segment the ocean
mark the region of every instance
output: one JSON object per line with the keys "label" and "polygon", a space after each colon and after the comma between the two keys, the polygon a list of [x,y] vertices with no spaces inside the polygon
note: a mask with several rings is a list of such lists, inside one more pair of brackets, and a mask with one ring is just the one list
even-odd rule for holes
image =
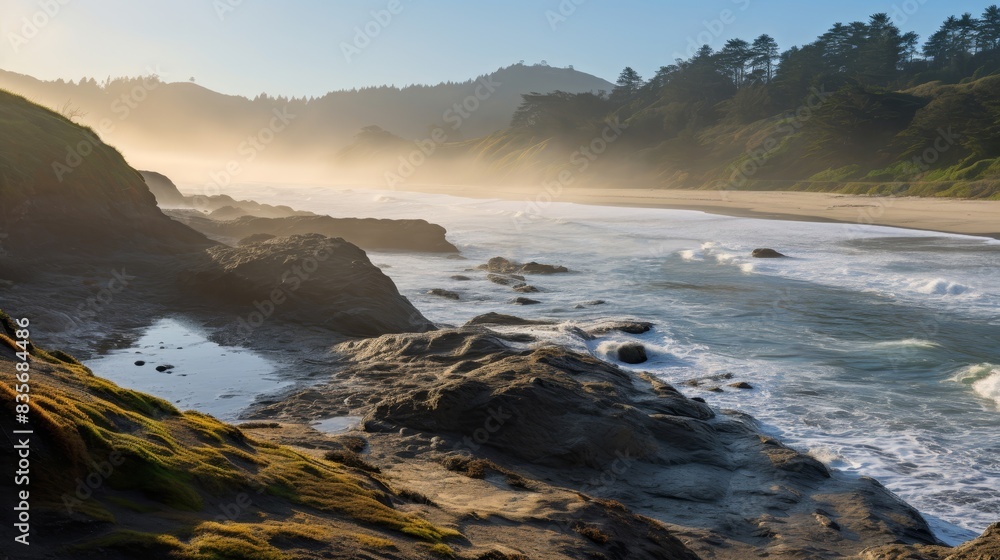
{"label": "ocean", "polygon": [[[508,201],[346,188],[271,187],[244,185],[227,194],[339,217],[420,218],[443,225],[465,260],[427,254],[368,252],[371,259],[428,318],[442,325],[458,325],[490,311],[562,322],[561,329],[536,332],[543,339],[614,361],[614,348],[623,341],[642,342],[651,356],[646,364],[625,367],[652,372],[691,397],[701,397],[716,407],[740,410],[760,420],[762,430],[842,471],[874,477],[923,513],[941,539],[952,544],[971,539],[1000,516],[1000,240],[865,225],[736,218],[691,211],[591,206],[559,202],[546,195],[530,201]],[[524,295],[488,281],[475,267],[494,256],[567,266],[571,273],[527,277],[541,292]],[[616,334],[586,342],[573,335],[570,328],[616,317],[652,321],[656,328],[642,335]],[[749,253],[756,247],[773,247],[791,259],[753,259]],[[426,294],[433,287],[457,291],[462,299],[455,301]],[[538,305],[514,306],[509,300],[521,294],[541,301]],[[751,384],[752,391],[727,387],[740,380]],[[684,381],[715,376],[696,387]],[[725,392],[708,391],[716,384]]]}

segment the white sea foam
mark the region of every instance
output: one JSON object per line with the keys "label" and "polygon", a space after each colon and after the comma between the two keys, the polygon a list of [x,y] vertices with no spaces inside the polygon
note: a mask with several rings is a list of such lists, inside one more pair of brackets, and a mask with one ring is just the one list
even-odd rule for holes
{"label": "white sea foam", "polygon": [[991,375],[974,383],[972,388],[979,394],[985,397],[993,400],[996,405],[1000,408],[1000,369],[994,369]]}
{"label": "white sea foam", "polygon": [[[854,224],[845,237],[842,225],[733,218],[685,211],[575,205],[555,201],[544,206],[516,200],[476,200],[402,192],[352,192],[290,188],[261,196],[247,192],[247,198],[340,216],[425,219],[442,225],[467,260],[412,254],[371,252],[405,296],[432,321],[459,326],[478,314],[493,312],[565,322],[557,326],[508,329],[535,335],[539,341],[517,345],[559,344],[615,362],[615,348],[627,340],[644,343],[650,361],[635,367],[669,381],[686,395],[704,397],[713,407],[747,411],[791,445],[835,467],[874,477],[926,514],[939,536],[955,544],[1000,516],[1000,476],[995,436],[1000,394],[1000,360],[989,342],[1000,325],[995,313],[1000,306],[1000,254],[991,240]],[[543,304],[521,307],[508,303],[515,294],[469,269],[495,256],[567,265],[573,274],[528,277]],[[626,316],[654,322],[657,328],[640,336],[614,332],[590,341],[574,330],[599,320]],[[920,317],[921,311],[939,314],[966,331],[959,338],[950,326],[932,338],[920,333],[918,322],[885,319]],[[955,372],[943,372],[942,364],[988,361],[958,383],[937,383]],[[754,247],[772,247],[796,258],[772,262],[750,258]],[[430,288],[454,289],[462,294],[460,302],[425,295]],[[890,371],[885,358],[898,354],[908,358]],[[844,309],[826,305],[825,296],[842,298]],[[726,386],[734,381],[750,382],[750,392]],[[976,359],[963,356],[961,346],[976,349]],[[859,332],[873,337],[869,343],[857,343]],[[707,380],[696,387],[682,383],[695,378]],[[456,273],[473,278],[470,282],[451,280]],[[606,305],[576,305],[598,299]],[[724,393],[707,391],[716,384]]]}
{"label": "white sea foam", "polygon": [[928,340],[913,338],[907,338],[907,339],[887,341],[875,343],[872,346],[876,348],[938,348],[942,345],[936,342]]}
{"label": "white sea foam", "polygon": [[686,261],[704,261],[704,256],[700,251],[690,250],[683,250],[678,253],[681,258]]}
{"label": "white sea foam", "polygon": [[964,368],[951,378],[951,380],[970,386],[976,393],[983,397],[992,401],[1000,409],[1000,365],[989,363],[981,363]]}
{"label": "white sea foam", "polygon": [[929,281],[923,280],[914,281],[910,283],[910,288],[918,292],[930,295],[959,295],[968,291],[968,286],[960,283],[941,278],[937,278]]}

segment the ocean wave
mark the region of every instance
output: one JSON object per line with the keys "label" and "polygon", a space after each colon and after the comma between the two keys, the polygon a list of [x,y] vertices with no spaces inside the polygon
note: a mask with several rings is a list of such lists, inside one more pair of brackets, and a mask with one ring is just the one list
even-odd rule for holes
{"label": "ocean wave", "polygon": [[850,462],[838,452],[827,446],[816,446],[808,448],[806,454],[832,468],[849,468],[857,466]]}
{"label": "ocean wave", "polygon": [[928,281],[924,280],[914,281],[910,283],[910,288],[915,291],[930,295],[960,295],[968,291],[969,287],[963,284],[939,278]]}
{"label": "ocean wave", "polygon": [[700,251],[692,250],[683,250],[678,253],[681,258],[686,261],[704,261],[703,255]]}
{"label": "ocean wave", "polygon": [[877,348],[895,348],[899,347],[910,348],[938,348],[942,345],[933,341],[914,338],[910,338],[900,340],[886,341],[875,343],[873,346]]}
{"label": "ocean wave", "polygon": [[996,406],[1000,409],[1000,365],[988,363],[982,363],[969,366],[959,371],[951,380],[969,386],[978,394],[983,397],[993,401]]}

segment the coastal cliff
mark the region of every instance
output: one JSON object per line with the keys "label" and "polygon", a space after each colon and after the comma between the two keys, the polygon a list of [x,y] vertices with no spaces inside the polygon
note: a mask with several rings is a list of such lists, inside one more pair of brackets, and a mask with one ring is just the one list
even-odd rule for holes
{"label": "coastal cliff", "polygon": [[[504,333],[481,325],[436,329],[354,243],[314,233],[252,239],[231,248],[164,216],[142,180],[113,149],[95,141],[91,158],[60,180],[51,174],[51,158],[87,131],[20,98],[0,93],[0,114],[31,130],[34,144],[6,142],[0,152],[7,253],[0,258],[1,306],[9,315],[0,315],[0,370],[4,432],[12,431],[20,362],[30,364],[29,424],[33,433],[31,520],[37,538],[27,558],[393,558],[452,557],[494,560],[530,558],[928,558],[989,558],[997,549],[997,529],[957,550],[939,546],[921,515],[872,479],[846,476],[760,432],[752,417],[713,408],[648,375],[629,372],[593,357],[543,343],[526,332]],[[308,379],[283,394],[262,396],[239,427],[113,384],[56,346],[88,353],[120,343],[156,318],[180,313],[222,337],[288,357],[290,379],[308,368]],[[335,434],[316,429],[314,421],[357,417],[357,424]],[[30,335],[12,321],[16,317],[31,318]],[[12,461],[14,449],[5,445],[0,453]],[[0,489],[13,493],[9,476]]]}

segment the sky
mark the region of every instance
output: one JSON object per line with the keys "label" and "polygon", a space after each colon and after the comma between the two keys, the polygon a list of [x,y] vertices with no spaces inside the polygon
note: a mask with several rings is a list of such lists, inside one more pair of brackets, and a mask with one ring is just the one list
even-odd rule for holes
{"label": "sky", "polygon": [[447,81],[464,81],[522,60],[529,65],[543,61],[553,66],[569,66],[614,81],[623,67],[632,66],[645,78],[677,58],[688,58],[701,43],[719,49],[730,37],[751,40],[764,32],[774,37],[782,49],[810,42],[836,22],[865,20],[875,12],[888,12],[903,31],[916,31],[924,40],[946,17],[968,11],[978,16],[989,3],[960,0],[842,0],[831,2],[776,0],[704,0],[696,2],[640,0],[351,0],[59,0],[0,0],[0,68],[45,79],[78,79],[157,74],[167,81],[194,80],[204,87],[233,95],[319,96],[329,91],[376,85],[432,84]]}

